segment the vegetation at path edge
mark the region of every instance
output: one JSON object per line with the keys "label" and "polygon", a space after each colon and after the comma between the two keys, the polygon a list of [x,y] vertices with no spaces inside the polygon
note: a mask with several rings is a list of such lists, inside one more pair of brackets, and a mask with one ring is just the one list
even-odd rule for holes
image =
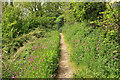
{"label": "vegetation at path edge", "polygon": [[[71,20],[71,21],[66,18],[66,24],[60,29],[63,33],[65,37],[67,43],[70,44],[71,48],[71,59],[72,63],[76,63],[72,66],[74,66],[76,70],[75,69],[74,75],[73,73],[74,78],[119,78],[120,73],[119,66],[120,59],[119,55],[120,51],[119,45],[120,35],[120,26],[119,22],[120,20],[119,12],[120,5],[119,5],[115,7],[111,7],[112,4],[110,3],[106,4],[106,6],[105,8],[101,8],[101,10],[93,9],[93,8],[99,7],[100,5],[101,4],[87,3],[83,4],[79,4],[79,6],[83,6],[86,7],[86,5],[92,4],[93,6],[87,7],[89,8],[87,10],[86,8],[82,11],[81,9],[80,13],[85,13],[89,11],[89,14],[93,13],[92,15],[96,14],[95,15],[98,17],[93,16],[89,17],[88,15],[87,19],[85,16],[87,15],[81,15],[80,20],[82,21],[75,21]],[[71,2],[71,4],[69,7],[68,11],[73,11],[75,6],[70,6],[73,4]],[[80,19],[76,17],[71,13],[70,12],[71,18],[76,19],[74,18]],[[95,12],[93,11],[98,11],[98,14],[94,13]],[[95,6],[96,4],[97,6],[95,7],[94,7]],[[101,3],[102,7],[104,4],[102,5]],[[77,4],[76,6],[78,6]],[[92,9],[90,9],[91,7]],[[65,16],[67,16],[66,14]]]}
{"label": "vegetation at path edge", "polygon": [[[5,62],[3,70],[3,78],[7,78],[5,77],[12,78],[34,78],[32,77],[37,78],[53,78],[57,76],[56,71],[58,67],[59,55],[59,35],[58,31],[52,31],[48,33],[47,34],[48,37],[42,39],[42,38],[37,40],[30,44],[27,44],[24,49],[19,52],[15,57],[11,57],[11,59]],[[51,35],[55,34],[54,35],[54,36]]]}
{"label": "vegetation at path edge", "polygon": [[58,65],[60,49],[60,37],[59,32],[62,32],[65,38],[65,40],[69,45],[71,53],[70,57],[71,61],[74,65],[72,65],[76,68],[72,78],[119,78],[120,73],[120,69],[119,65],[120,61],[120,32],[120,2],[112,2],[114,3],[108,2],[43,2],[45,3],[38,2],[34,2],[35,0],[32,2],[2,2],[2,21],[0,24],[0,31],[2,28],[2,32],[0,38],[2,42],[2,47],[1,51],[2,57],[2,67],[2,78],[55,78],[58,73],[56,72],[59,65]]}

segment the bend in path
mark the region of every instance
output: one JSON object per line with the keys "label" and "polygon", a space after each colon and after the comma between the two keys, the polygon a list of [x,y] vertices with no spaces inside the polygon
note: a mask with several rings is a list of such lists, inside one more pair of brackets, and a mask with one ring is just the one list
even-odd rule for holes
{"label": "bend in path", "polygon": [[60,55],[59,67],[58,74],[58,78],[72,78],[72,68],[69,63],[70,63],[69,58],[69,51],[67,49],[66,43],[64,41],[64,35],[63,37],[62,33],[60,33],[61,41],[60,39],[61,48],[60,46],[61,50],[61,55],[60,53],[61,57]]}

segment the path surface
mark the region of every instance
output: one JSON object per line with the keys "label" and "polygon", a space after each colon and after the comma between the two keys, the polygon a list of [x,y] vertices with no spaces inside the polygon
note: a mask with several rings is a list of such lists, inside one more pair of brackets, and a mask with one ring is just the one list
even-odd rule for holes
{"label": "path surface", "polygon": [[64,35],[63,37],[62,33],[60,33],[61,41],[60,39],[61,48],[60,46],[61,50],[61,55],[60,53],[61,57],[60,55],[59,67],[58,74],[58,78],[72,78],[72,69],[70,65],[69,56],[69,51],[67,51],[67,47],[64,41]]}

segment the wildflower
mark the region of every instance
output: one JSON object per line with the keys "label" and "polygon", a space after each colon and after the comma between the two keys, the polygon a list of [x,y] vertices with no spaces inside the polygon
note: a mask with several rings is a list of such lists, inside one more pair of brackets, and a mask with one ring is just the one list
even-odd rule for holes
{"label": "wildflower", "polygon": [[97,54],[100,55],[100,54],[101,53]]}
{"label": "wildflower", "polygon": [[20,71],[23,72],[23,71],[24,70]]}
{"label": "wildflower", "polygon": [[56,76],[55,74],[54,77]]}
{"label": "wildflower", "polygon": [[53,63],[50,64],[53,65]]}
{"label": "wildflower", "polygon": [[32,50],[34,50],[34,47],[32,45]]}
{"label": "wildflower", "polygon": [[10,61],[13,62],[13,60]]}
{"label": "wildflower", "polygon": [[37,68],[34,68],[35,71]]}
{"label": "wildflower", "polygon": [[49,76],[48,75],[48,77],[49,77]]}
{"label": "wildflower", "polygon": [[23,66],[26,68],[27,66],[28,65]]}
{"label": "wildflower", "polygon": [[74,41],[77,42],[77,40]]}
{"label": "wildflower", "polygon": [[41,51],[40,48],[39,51]]}
{"label": "wildflower", "polygon": [[45,48],[45,45],[42,46]]}
{"label": "wildflower", "polygon": [[97,34],[100,35],[100,33]]}
{"label": "wildflower", "polygon": [[98,46],[96,49],[98,50]]}
{"label": "wildflower", "polygon": [[83,55],[82,53],[81,56]]}
{"label": "wildflower", "polygon": [[39,45],[36,44],[35,46],[37,47]]}
{"label": "wildflower", "polygon": [[116,56],[112,57],[116,60]]}
{"label": "wildflower", "polygon": [[41,63],[41,61],[38,62]]}
{"label": "wildflower", "polygon": [[112,57],[115,58],[117,56]]}
{"label": "wildflower", "polygon": [[32,63],[29,64],[32,65]]}
{"label": "wildflower", "polygon": [[55,41],[53,41],[53,44],[55,44]]}
{"label": "wildflower", "polygon": [[53,76],[52,74],[51,77]]}
{"label": "wildflower", "polygon": [[42,66],[39,67],[42,68]]}
{"label": "wildflower", "polygon": [[34,58],[37,58],[37,56],[34,56]]}
{"label": "wildflower", "polygon": [[33,62],[34,62],[33,58],[32,61]]}
{"label": "wildflower", "polygon": [[17,72],[14,73],[17,74]]}
{"label": "wildflower", "polygon": [[28,60],[31,61],[31,59]]}
{"label": "wildflower", "polygon": [[38,49],[39,49],[39,46],[35,47]]}
{"label": "wildflower", "polygon": [[41,46],[38,47],[41,48]]}
{"label": "wildflower", "polygon": [[43,62],[43,59],[42,60]]}
{"label": "wildflower", "polygon": [[77,45],[76,43],[75,46]]}
{"label": "wildflower", "polygon": [[98,50],[99,46],[99,42],[98,40],[98,44],[96,49]]}
{"label": "wildflower", "polygon": [[12,78],[15,78],[13,75]]}
{"label": "wildflower", "polygon": [[99,45],[99,40],[98,42],[98,47]]}

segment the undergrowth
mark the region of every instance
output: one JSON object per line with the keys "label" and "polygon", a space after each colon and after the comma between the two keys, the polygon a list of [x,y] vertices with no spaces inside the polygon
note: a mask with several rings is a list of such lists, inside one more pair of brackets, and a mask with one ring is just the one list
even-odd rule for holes
{"label": "undergrowth", "polygon": [[[57,76],[56,71],[58,67],[59,53],[59,35],[58,31],[51,31],[46,33],[47,35],[47,36],[43,38],[38,38],[40,39],[33,38],[37,40],[34,40],[33,42],[26,44],[25,48],[24,49],[19,51],[16,56],[11,56],[7,61],[3,60],[3,64],[2,77],[5,78],[53,78]],[[54,33],[54,37],[53,35]]]}
{"label": "undergrowth", "polygon": [[84,66],[82,67],[77,67],[77,69],[78,71],[73,74],[74,78],[118,78],[119,76],[119,67],[118,63],[119,63],[118,53],[118,49],[119,45],[115,40],[116,34],[112,34],[111,36],[111,32],[108,32],[107,34],[106,30],[103,29],[98,27],[98,28],[93,29],[87,22],[80,22],[82,23],[78,23],[70,25],[64,25],[62,30],[66,40],[72,47],[71,52],[71,61],[72,61],[78,66]]}

